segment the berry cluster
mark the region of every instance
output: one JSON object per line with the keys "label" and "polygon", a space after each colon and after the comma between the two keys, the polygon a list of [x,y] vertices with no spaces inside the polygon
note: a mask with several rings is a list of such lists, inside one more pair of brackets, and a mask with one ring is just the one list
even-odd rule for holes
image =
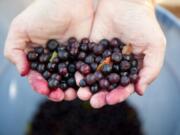
{"label": "berry cluster", "polygon": [[[47,44],[46,48],[41,47],[37,47],[32,50],[33,51],[28,52],[28,53],[27,57],[30,62],[30,65],[31,69],[37,71],[42,74],[43,77],[48,81],[48,85],[51,90],[53,90],[59,87],[60,88],[63,90],[65,90],[70,87],[76,89],[78,88],[76,84],[75,77],[74,77],[76,70],[75,61],[75,57],[69,53],[70,50],[74,50],[74,44],[71,44],[72,41],[70,39],[68,47],[61,44],[58,41],[54,40],[49,40],[47,43]],[[69,46],[73,46],[72,48]]]}
{"label": "berry cluster", "polygon": [[29,61],[31,65],[31,69],[35,70],[42,74],[44,78],[48,81],[49,87],[51,89],[60,88],[64,90],[70,87],[77,89],[78,88],[74,76],[76,71],[78,71],[84,75],[84,79],[81,80],[79,86],[82,87],[90,87],[91,92],[94,93],[98,92],[100,90],[106,90],[110,91],[114,89],[119,85],[126,86],[131,83],[136,83],[138,76],[139,69],[138,68],[138,60],[134,56],[129,50],[130,46],[123,44],[120,39],[114,38],[111,40],[103,39],[98,43],[92,42],[87,38],[83,38],[80,42],[75,38],[71,37],[64,43],[60,43],[55,40],[50,40],[48,41],[45,49],[41,47],[34,48],[33,50],[29,52],[27,56]]}

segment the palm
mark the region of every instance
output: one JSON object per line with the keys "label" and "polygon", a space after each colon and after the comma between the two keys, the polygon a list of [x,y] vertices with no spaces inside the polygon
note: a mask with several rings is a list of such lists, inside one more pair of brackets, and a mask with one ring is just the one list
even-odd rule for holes
{"label": "palm", "polygon": [[[34,43],[43,45],[48,39],[52,38],[61,40],[61,41],[66,39],[71,36],[81,37],[86,36],[88,36],[90,32],[91,24],[93,18],[92,5],[88,4],[91,2],[84,2],[81,0],[75,0],[78,1],[82,1],[83,6],[75,2],[61,2],[61,4],[57,4],[57,3],[50,1],[46,2],[39,2],[41,1],[36,2],[29,7],[15,19],[14,23],[14,27],[22,29],[24,31],[20,31],[22,35],[27,35],[28,41]],[[81,30],[77,29],[81,26]],[[30,44],[26,44],[27,48]],[[89,7],[84,7],[84,6],[88,6]],[[73,4],[73,9],[72,7]]]}
{"label": "palm", "polygon": [[[91,39],[97,41],[103,38],[111,39],[113,37],[119,37],[123,42],[127,43],[131,43],[133,47],[133,53],[137,54],[143,54],[145,55],[143,63],[143,68],[140,73],[140,79],[136,85],[137,86],[130,85],[124,88],[120,87],[116,89],[109,93],[107,92],[100,92],[91,97],[91,102],[92,106],[99,108],[106,104],[106,103],[111,104],[115,104],[124,101],[136,88],[136,92],[142,95],[146,87],[151,81],[155,79],[155,78],[159,72],[163,62],[164,53],[165,47],[164,36],[156,20],[153,8],[154,7],[130,1],[126,1],[112,0],[113,1],[102,0],[98,8],[95,19],[93,29],[91,35]],[[89,91],[86,88],[86,94],[88,95]],[[85,94],[84,90],[79,89],[84,92]],[[83,94],[79,94],[80,96]],[[91,95],[87,99],[92,95]]]}

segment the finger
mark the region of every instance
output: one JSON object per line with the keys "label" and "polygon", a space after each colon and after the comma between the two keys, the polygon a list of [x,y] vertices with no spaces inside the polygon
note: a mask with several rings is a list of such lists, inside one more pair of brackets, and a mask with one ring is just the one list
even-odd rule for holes
{"label": "finger", "polygon": [[14,25],[14,22],[10,29],[6,42],[4,52],[5,57],[7,57],[12,63],[16,65],[18,72],[23,76],[27,75],[29,70],[29,65],[27,60],[26,55],[24,51],[26,44],[28,41],[27,37],[24,31],[20,29],[24,29],[21,27],[18,29],[14,27],[18,27]]}
{"label": "finger", "polygon": [[109,39],[110,39],[117,36],[117,33],[114,33],[116,32],[112,29],[110,29],[114,27],[112,23],[112,20],[107,17],[106,16],[104,12],[101,12],[102,8],[103,8],[103,4],[98,4],[97,10],[95,16],[95,18],[93,24],[92,30],[90,35],[90,39],[93,41],[97,42],[104,38]]}
{"label": "finger", "polygon": [[145,52],[145,56],[143,62],[143,67],[140,72],[139,74],[139,78],[140,78],[136,85],[136,91],[139,95],[143,95],[144,93],[144,92],[150,83],[156,79],[156,78],[159,74],[163,64],[164,59],[165,47],[166,46],[160,46],[156,47],[152,46],[149,46]]}
{"label": "finger", "polygon": [[33,89],[38,93],[43,95],[47,95],[45,96],[49,95],[50,90],[49,90],[47,81],[43,79],[43,78],[40,74],[36,72],[31,70],[28,75],[27,78],[28,76],[28,80]]}
{"label": "finger", "polygon": [[105,104],[106,106],[106,95],[109,93],[106,91],[102,91],[100,92],[99,92],[91,97],[90,103],[92,107],[97,109],[100,108],[102,108]]}
{"label": "finger", "polygon": [[[66,35],[70,36],[74,36],[79,40],[85,37],[89,37],[91,30],[93,22],[94,16],[93,1],[91,0],[87,0],[82,3],[82,0],[81,3],[83,5],[78,5],[80,6],[78,10],[73,10],[73,14],[72,19],[75,21],[71,21],[71,24],[66,33]],[[84,11],[86,12],[83,12],[79,13],[79,9],[84,9],[84,7],[88,7],[89,8]],[[78,29],[81,28],[81,30]]]}
{"label": "finger", "polygon": [[[78,90],[77,95],[81,100],[86,101],[90,99],[92,95],[92,94],[89,89],[88,87],[82,88],[81,86]],[[76,72],[75,76],[77,85],[79,86],[80,79],[81,80],[84,78],[83,75],[78,72]]]}
{"label": "finger", "polygon": [[134,89],[134,88],[133,84],[131,84],[125,87],[121,87],[121,86],[115,89],[109,93],[107,94],[106,98],[107,104],[111,105],[115,105],[116,104],[124,101],[125,100],[133,93]]}
{"label": "finger", "polygon": [[76,84],[79,86],[80,81],[84,78],[82,74],[80,72],[76,72],[75,74]]}
{"label": "finger", "polygon": [[15,64],[17,69],[21,76],[24,76],[28,74],[29,70],[29,65],[28,61],[26,57],[26,55],[23,50],[13,49],[11,50],[7,50],[9,51],[5,52],[5,57],[6,57],[14,64]]}
{"label": "finger", "polygon": [[64,92],[59,88],[55,90],[54,90],[51,92],[50,93],[48,97],[48,99],[54,101],[55,102],[59,102],[63,100],[64,98]]}
{"label": "finger", "polygon": [[75,99],[77,96],[76,92],[73,88],[69,88],[65,91],[64,95],[64,99],[67,101],[70,101]]}
{"label": "finger", "polygon": [[79,88],[78,93],[77,91],[77,95],[79,98],[80,99],[84,101],[87,101],[91,98],[92,94],[90,91],[89,87],[85,87],[83,88]]}

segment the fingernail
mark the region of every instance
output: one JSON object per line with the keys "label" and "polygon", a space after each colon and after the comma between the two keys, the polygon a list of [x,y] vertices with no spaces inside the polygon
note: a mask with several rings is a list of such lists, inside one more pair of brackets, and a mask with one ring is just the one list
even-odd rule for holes
{"label": "fingernail", "polygon": [[49,94],[49,99],[54,101],[57,102],[62,101],[64,98],[64,93],[60,90],[58,89],[54,91]]}
{"label": "fingernail", "polygon": [[141,84],[140,88],[141,87],[139,94],[140,92],[140,95],[144,95],[145,91],[146,90],[148,86],[145,84]]}
{"label": "fingernail", "polygon": [[26,65],[21,65],[19,64],[15,67],[17,67],[17,69],[21,76],[26,76],[27,75],[29,71],[29,67]]}

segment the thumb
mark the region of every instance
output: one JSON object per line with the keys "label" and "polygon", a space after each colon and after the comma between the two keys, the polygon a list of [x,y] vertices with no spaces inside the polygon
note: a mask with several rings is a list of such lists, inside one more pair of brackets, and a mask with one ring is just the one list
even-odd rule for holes
{"label": "thumb", "polygon": [[28,41],[27,39],[28,39],[26,34],[24,30],[23,31],[23,27],[15,23],[12,23],[12,24],[9,31],[5,45],[4,53],[5,57],[7,57],[12,63],[16,65],[18,72],[23,76],[27,75],[29,70],[29,65],[24,50]]}
{"label": "thumb", "polygon": [[159,74],[163,64],[165,51],[165,43],[164,43],[160,45],[149,45],[144,52],[145,56],[143,62],[143,67],[140,72],[139,75],[139,80],[136,85],[136,91],[139,95],[143,95],[145,91],[145,90],[152,81],[156,79],[156,78]]}

